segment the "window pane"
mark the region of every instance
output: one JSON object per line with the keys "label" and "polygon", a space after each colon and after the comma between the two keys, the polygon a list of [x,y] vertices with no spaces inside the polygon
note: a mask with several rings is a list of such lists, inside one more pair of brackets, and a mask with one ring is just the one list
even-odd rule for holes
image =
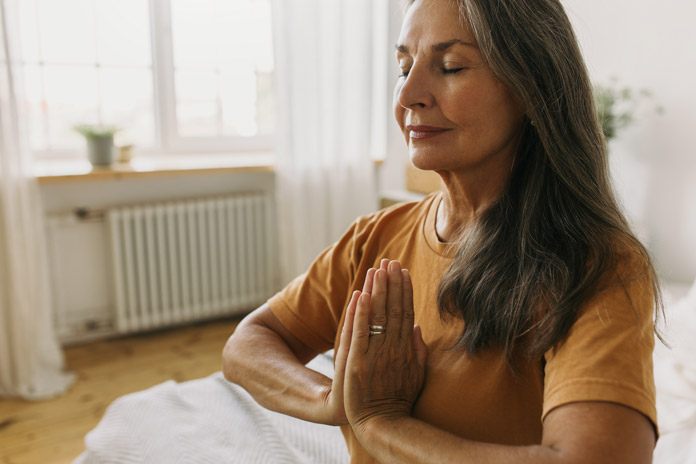
{"label": "window pane", "polygon": [[113,65],[151,65],[151,51],[148,0],[100,0],[96,2],[97,30],[99,59],[102,64]]}
{"label": "window pane", "polygon": [[231,68],[222,72],[221,81],[221,94],[223,125],[223,135],[230,136],[245,136],[268,135],[273,134],[273,97],[272,72],[254,71],[250,68],[241,66],[235,69]]}
{"label": "window pane", "polygon": [[271,71],[273,66],[272,52],[271,10],[269,1],[256,1],[252,0],[234,1],[216,0],[216,10],[214,26],[216,34],[216,41],[210,45],[217,50],[218,63],[222,67],[237,67],[242,65],[263,71]]}
{"label": "window pane", "polygon": [[222,73],[222,95],[223,134],[233,136],[252,136],[258,133],[256,118],[256,102],[257,98],[256,75],[250,68],[241,66],[235,70],[233,69]]}
{"label": "window pane", "polygon": [[95,14],[93,0],[38,0],[39,29],[42,57],[47,62],[64,64],[69,63],[78,63],[82,64],[95,63],[96,57],[95,37],[96,37],[94,24]]}
{"label": "window pane", "polygon": [[181,136],[217,136],[219,132],[218,87],[218,75],[213,71],[182,71],[175,72],[176,90],[178,131]]}
{"label": "window pane", "polygon": [[273,81],[272,72],[262,72],[260,71],[256,73],[257,85],[257,103],[256,107],[258,130],[258,135],[271,135],[274,131],[274,116]]}
{"label": "window pane", "polygon": [[28,127],[30,146],[33,150],[44,150],[48,148],[47,130],[46,123],[47,109],[43,98],[42,81],[42,68],[35,65],[25,65],[22,70],[23,74],[24,92],[26,99],[26,113],[28,121]]}
{"label": "window pane", "polygon": [[152,72],[148,69],[135,69],[104,67],[100,70],[102,102],[102,112],[105,123],[115,125],[122,129],[116,136],[117,144],[133,144],[143,147],[151,147],[155,144],[154,135],[155,130],[152,83]]}
{"label": "window pane", "polygon": [[99,123],[98,111],[97,72],[96,68],[84,66],[45,66],[46,92],[46,104],[48,115],[48,132],[51,148],[74,148],[81,147],[83,143],[79,134],[75,133],[72,129],[76,124],[94,124]]}
{"label": "window pane", "polygon": [[215,32],[212,26],[215,20],[214,0],[172,0],[171,4],[172,18],[172,31],[173,51],[175,67],[216,67],[216,48]]}
{"label": "window pane", "polygon": [[21,59],[25,62],[38,63],[40,60],[38,34],[38,27],[36,5],[35,1],[19,1],[19,30],[21,45]]}
{"label": "window pane", "polygon": [[[271,78],[273,69],[271,21],[271,9],[269,0],[171,0],[176,94],[179,135],[184,136],[196,135],[251,136],[271,134],[273,128],[272,117],[273,111]],[[208,87],[202,82],[207,79]]]}

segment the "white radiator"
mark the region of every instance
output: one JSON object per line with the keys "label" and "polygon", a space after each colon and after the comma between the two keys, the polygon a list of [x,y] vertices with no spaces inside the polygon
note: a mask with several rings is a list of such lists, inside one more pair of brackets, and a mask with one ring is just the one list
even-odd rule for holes
{"label": "white radiator", "polygon": [[244,194],[227,197],[115,208],[108,210],[107,219],[111,237],[116,308],[116,330],[123,333],[149,329],[195,320],[236,313],[252,309],[267,299],[274,290],[274,271],[271,204],[267,194]]}

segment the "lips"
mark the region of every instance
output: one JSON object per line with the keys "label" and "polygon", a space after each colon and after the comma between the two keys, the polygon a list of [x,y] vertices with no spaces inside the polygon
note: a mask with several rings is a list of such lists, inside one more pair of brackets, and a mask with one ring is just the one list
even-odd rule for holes
{"label": "lips", "polygon": [[410,131],[410,136],[411,140],[419,140],[434,137],[450,130],[451,129],[434,126],[422,125],[409,125],[405,128]]}

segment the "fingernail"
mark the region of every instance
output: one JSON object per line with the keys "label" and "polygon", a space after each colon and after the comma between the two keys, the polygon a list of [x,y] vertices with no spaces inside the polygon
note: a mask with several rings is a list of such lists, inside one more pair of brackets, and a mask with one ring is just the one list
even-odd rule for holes
{"label": "fingernail", "polygon": [[364,304],[368,304],[369,302],[369,296],[367,293],[363,293],[360,297],[360,303]]}
{"label": "fingernail", "polygon": [[403,269],[402,272],[402,274],[404,281],[409,282],[411,281],[410,274],[407,269]]}

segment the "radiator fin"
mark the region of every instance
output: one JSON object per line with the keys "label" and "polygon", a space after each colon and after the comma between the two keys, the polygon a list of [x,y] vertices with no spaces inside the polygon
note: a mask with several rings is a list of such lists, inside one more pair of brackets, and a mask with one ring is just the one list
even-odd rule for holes
{"label": "radiator fin", "polygon": [[123,333],[150,329],[249,310],[266,300],[274,289],[274,272],[271,245],[271,206],[269,197],[264,194],[246,194],[225,197],[113,208],[107,214],[112,244],[114,284],[117,308],[116,330]]}

